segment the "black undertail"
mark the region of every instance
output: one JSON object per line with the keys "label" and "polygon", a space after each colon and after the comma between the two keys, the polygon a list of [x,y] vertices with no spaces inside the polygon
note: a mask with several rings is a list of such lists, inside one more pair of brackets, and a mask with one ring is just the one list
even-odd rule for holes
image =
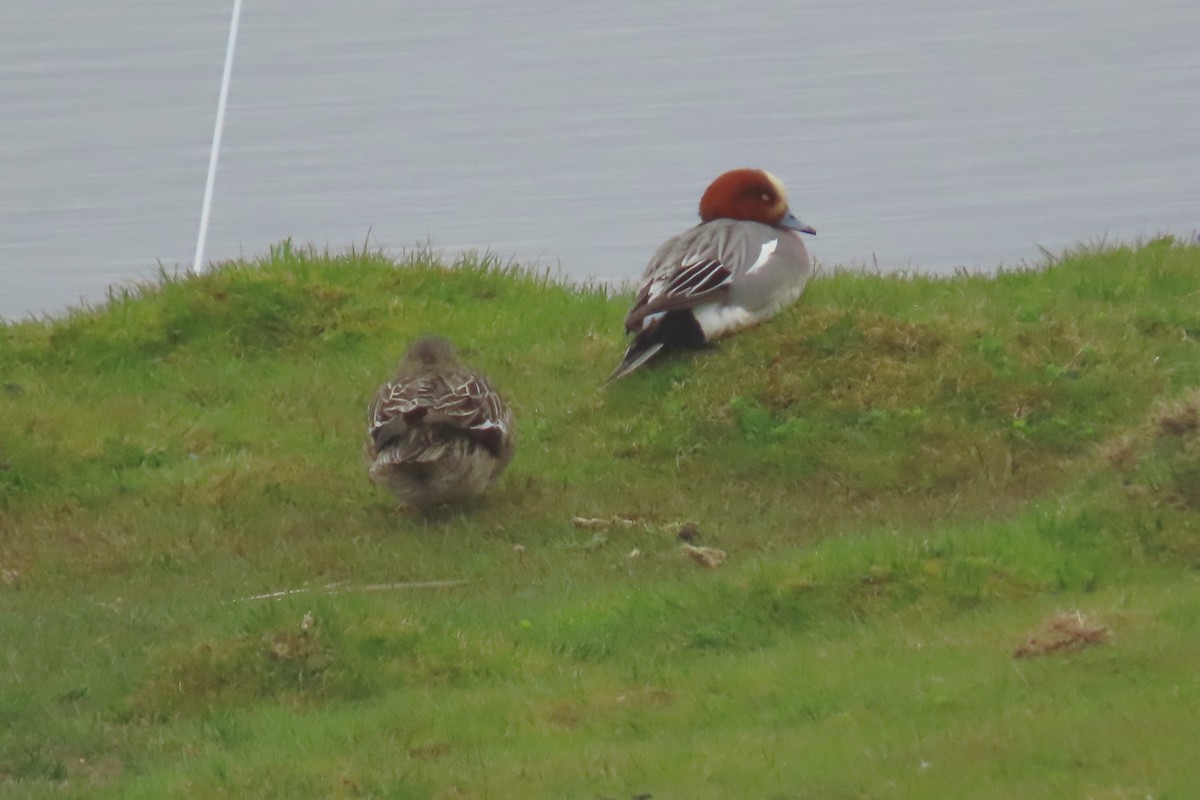
{"label": "black undertail", "polygon": [[648,328],[639,333],[629,345],[622,361],[605,382],[610,382],[631,373],[663,349],[693,349],[701,347],[706,343],[704,334],[699,324],[690,310],[685,310],[668,312]]}
{"label": "black undertail", "polygon": [[651,334],[654,341],[662,342],[668,348],[699,348],[705,344],[705,335],[691,310],[668,312],[652,330],[644,332],[639,337]]}

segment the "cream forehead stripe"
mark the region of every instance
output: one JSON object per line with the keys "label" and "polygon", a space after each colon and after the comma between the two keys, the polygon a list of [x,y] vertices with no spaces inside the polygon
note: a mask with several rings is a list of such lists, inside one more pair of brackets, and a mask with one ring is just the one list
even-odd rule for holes
{"label": "cream forehead stripe", "polygon": [[785,205],[788,205],[788,201],[786,191],[780,180],[775,175],[768,171],[762,170],[773,185]]}

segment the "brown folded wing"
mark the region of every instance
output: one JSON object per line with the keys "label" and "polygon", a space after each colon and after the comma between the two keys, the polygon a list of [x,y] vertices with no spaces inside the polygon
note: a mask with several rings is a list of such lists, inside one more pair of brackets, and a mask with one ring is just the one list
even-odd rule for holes
{"label": "brown folded wing", "polygon": [[441,429],[448,433],[457,431],[479,442],[495,455],[500,456],[510,431],[510,415],[494,388],[483,378],[467,371],[447,375],[422,378],[403,383],[390,383],[381,388],[370,408],[371,432],[377,447],[382,447],[386,440],[415,429]]}

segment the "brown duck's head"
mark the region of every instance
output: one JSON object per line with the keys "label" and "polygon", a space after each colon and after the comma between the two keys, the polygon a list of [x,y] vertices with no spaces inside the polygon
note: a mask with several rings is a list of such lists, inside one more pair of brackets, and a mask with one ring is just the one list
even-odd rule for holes
{"label": "brown duck's head", "polygon": [[420,363],[432,366],[456,362],[456,352],[454,346],[447,340],[439,336],[429,335],[421,338],[411,344],[405,356],[405,361],[411,363]]}

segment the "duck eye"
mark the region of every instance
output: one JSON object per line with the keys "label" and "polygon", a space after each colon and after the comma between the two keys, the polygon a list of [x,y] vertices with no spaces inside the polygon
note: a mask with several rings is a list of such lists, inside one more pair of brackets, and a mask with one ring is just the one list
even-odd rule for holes
{"label": "duck eye", "polygon": [[767,192],[766,194],[765,192],[761,194],[761,199],[765,202],[771,202],[771,197]]}

